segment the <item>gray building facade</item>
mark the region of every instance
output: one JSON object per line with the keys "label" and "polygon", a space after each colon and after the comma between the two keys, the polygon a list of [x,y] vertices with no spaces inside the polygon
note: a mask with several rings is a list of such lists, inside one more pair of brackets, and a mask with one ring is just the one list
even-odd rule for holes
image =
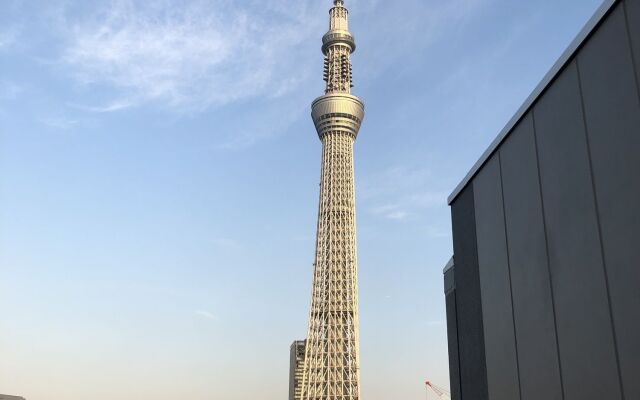
{"label": "gray building facade", "polygon": [[449,199],[452,211],[454,257],[445,270],[445,284],[452,398],[456,400],[637,400],[640,394],[640,0],[607,0]]}

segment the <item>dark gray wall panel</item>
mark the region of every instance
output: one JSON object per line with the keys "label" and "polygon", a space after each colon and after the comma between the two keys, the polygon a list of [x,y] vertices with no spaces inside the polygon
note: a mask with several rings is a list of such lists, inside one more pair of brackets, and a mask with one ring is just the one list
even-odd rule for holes
{"label": "dark gray wall panel", "polygon": [[637,79],[640,81],[640,0],[626,0],[623,2],[626,10],[626,16],[627,18],[629,35],[631,39],[635,63]]}
{"label": "dark gray wall panel", "polygon": [[578,57],[593,172],[608,279],[625,399],[640,399],[640,288],[640,250],[638,246],[640,235],[640,105],[623,8],[619,7],[582,50]]}
{"label": "dark gray wall panel", "polygon": [[608,399],[621,400],[621,393],[605,275],[596,212],[576,64],[572,63],[561,74],[536,105],[534,110],[541,184],[557,324],[557,331],[565,400]]}
{"label": "dark gray wall panel", "polygon": [[444,273],[444,290],[445,294],[447,294],[451,291],[455,289],[455,283],[454,272],[455,268],[451,268]]}
{"label": "dark gray wall panel", "polygon": [[456,303],[455,290],[451,290],[446,296],[447,327],[448,341],[449,364],[450,380],[450,384],[452,400],[461,400],[460,389],[460,367],[459,362],[458,337]]}
{"label": "dark gray wall panel", "polygon": [[562,400],[562,391],[556,339],[551,288],[547,263],[546,245],[541,202],[540,197],[532,118],[527,116],[504,143],[500,151],[502,170],[504,201],[511,272],[515,328],[516,332],[522,400]]}
{"label": "dark gray wall panel", "polygon": [[474,189],[479,266],[484,329],[488,392],[491,400],[519,400],[519,383],[511,293],[511,286],[505,229],[499,156],[496,154],[483,168],[474,181]]}
{"label": "dark gray wall panel", "polygon": [[452,206],[452,221],[454,245],[456,300],[459,356],[460,360],[461,394],[461,400],[487,400],[486,371],[483,330],[481,296],[477,256],[473,186],[469,186],[461,194]]}

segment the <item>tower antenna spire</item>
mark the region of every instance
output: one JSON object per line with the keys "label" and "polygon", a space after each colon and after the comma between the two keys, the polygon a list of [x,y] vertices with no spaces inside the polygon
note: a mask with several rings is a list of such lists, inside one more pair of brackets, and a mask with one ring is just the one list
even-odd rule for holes
{"label": "tower antenna spire", "polygon": [[356,50],[355,39],[349,30],[348,11],[344,6],[343,0],[334,0],[334,6],[330,11],[329,31],[323,37],[323,43],[322,50],[325,55],[324,76],[326,83],[325,93],[350,93],[352,85],[352,69],[350,55]]}

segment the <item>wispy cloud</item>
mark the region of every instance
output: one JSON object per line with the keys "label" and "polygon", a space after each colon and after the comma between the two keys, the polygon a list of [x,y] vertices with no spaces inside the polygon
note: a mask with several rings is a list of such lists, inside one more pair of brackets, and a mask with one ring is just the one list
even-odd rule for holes
{"label": "wispy cloud", "polygon": [[370,199],[387,196],[391,194],[406,193],[407,190],[412,190],[426,183],[433,175],[431,169],[420,167],[412,167],[404,165],[397,165],[388,168],[366,179],[362,185],[360,195],[366,199]]}
{"label": "wispy cloud", "polygon": [[433,185],[433,177],[430,169],[418,168],[411,168],[404,166],[395,166],[366,179],[361,190],[362,197],[369,206],[369,210],[373,214],[389,220],[400,221],[406,220],[425,209],[442,206],[445,202],[447,193],[445,191],[429,190]]}
{"label": "wispy cloud", "polygon": [[211,243],[217,247],[225,248],[230,249],[239,249],[242,247],[241,246],[236,240],[228,238],[215,238],[211,240]]}
{"label": "wispy cloud", "polygon": [[[196,111],[257,97],[278,98],[290,93],[308,81],[308,68],[303,67],[310,39],[320,36],[326,23],[326,10],[330,4],[309,0],[292,1],[284,0],[249,0],[241,2],[231,2],[224,0],[196,0],[149,2],[138,0],[106,0],[93,14],[62,18],[58,22],[63,32],[61,62],[70,73],[82,83],[92,85],[107,85],[120,90],[119,107],[87,107],[97,112],[115,111],[152,102],[175,109]],[[374,74],[384,65],[393,64],[402,51],[393,38],[400,36],[414,39],[401,41],[406,48],[415,48],[417,41],[428,43],[451,21],[462,20],[483,4],[492,0],[453,0],[442,5],[432,1],[410,0],[404,7],[389,7],[387,2],[355,0],[349,5],[358,9],[360,19],[377,28],[368,31],[365,40],[377,44],[369,46],[369,66],[366,70]],[[395,18],[403,24],[385,23]],[[419,26],[421,35],[412,35]],[[382,7],[390,8],[384,13],[379,12]],[[376,55],[376,49],[380,50],[380,60]],[[394,34],[390,35],[387,29],[394,29]]]}
{"label": "wispy cloud", "polygon": [[14,82],[7,80],[0,80],[0,100],[14,100],[23,92],[24,88],[20,85]]}
{"label": "wispy cloud", "polygon": [[[289,0],[166,0],[151,2],[140,0],[98,0],[89,7],[77,7],[77,1],[52,1],[41,17],[47,38],[54,38],[45,63],[81,85],[82,90],[73,92],[73,108],[92,113],[112,113],[142,106],[149,106],[183,114],[199,113],[223,106],[247,107],[241,112],[247,116],[236,122],[232,134],[221,133],[218,147],[222,149],[242,149],[286,132],[300,117],[308,115],[308,100],[320,93],[322,57],[316,44],[326,27],[329,1],[301,0],[293,2]],[[443,3],[432,0],[407,0],[402,7],[392,7],[382,0],[350,0],[349,6],[353,11],[354,29],[362,46],[354,62],[359,77],[356,86],[373,80],[390,65],[396,65],[406,52],[419,48],[443,31],[444,21],[461,21],[489,0],[453,0]],[[17,30],[0,28],[0,48],[15,43]],[[390,218],[405,219],[406,214],[397,212],[389,214]],[[419,26],[421,35],[413,35]],[[399,45],[397,37],[405,38]]]}
{"label": "wispy cloud", "polygon": [[15,44],[18,36],[18,30],[15,28],[9,28],[0,31],[0,51],[8,48]]}
{"label": "wispy cloud", "polygon": [[[412,67],[411,63],[398,62],[409,55],[413,58],[416,52],[420,52],[434,43],[440,40],[457,27],[476,16],[483,8],[496,0],[450,0],[446,1],[430,0],[402,0],[402,7],[397,7],[388,1],[374,0],[355,1],[359,8],[359,18],[367,21],[367,25],[375,27],[366,31],[366,35],[359,35],[360,47],[368,60],[367,68],[359,73],[360,78],[373,82],[378,80],[380,74],[389,73],[389,68],[393,69],[394,75],[401,74],[406,69]],[[399,36],[404,39],[398,41]]]}
{"label": "wispy cloud", "polygon": [[62,130],[67,130],[78,124],[78,120],[73,119],[63,116],[50,116],[46,117],[40,118],[40,121],[45,125],[51,128]]}
{"label": "wispy cloud", "polygon": [[127,100],[117,100],[100,106],[91,106],[72,103],[68,103],[69,106],[80,110],[97,113],[107,113],[114,112],[126,109],[134,106],[134,102]]}
{"label": "wispy cloud", "polygon": [[407,211],[403,210],[401,205],[397,204],[391,204],[387,205],[379,206],[371,208],[371,211],[373,214],[381,216],[387,219],[394,220],[404,220],[410,215]]}
{"label": "wispy cloud", "polygon": [[443,227],[433,226],[428,226],[427,229],[427,236],[433,239],[441,239],[450,238],[451,236],[450,230],[448,230]]}
{"label": "wispy cloud", "polygon": [[250,120],[246,120],[239,124],[236,131],[223,140],[217,147],[220,149],[233,150],[243,149],[251,146],[262,140],[275,137],[286,131],[289,127],[303,116],[307,117],[308,104],[305,102],[293,102],[284,100],[277,103],[275,107],[271,105],[264,106],[262,110],[255,110],[252,114]]}
{"label": "wispy cloud", "polygon": [[68,20],[67,40],[61,60],[83,84],[106,84],[121,90],[126,97],[117,103],[123,107],[95,107],[98,112],[114,111],[152,101],[173,108],[199,110],[259,96],[281,97],[301,84],[301,68],[293,68],[295,60],[289,55],[312,31],[308,18],[310,6],[295,7],[296,15],[285,14],[280,8],[281,1],[269,1],[257,6],[251,1],[245,4],[220,0],[205,1],[201,0],[146,2],[130,0],[114,0],[93,16],[79,21]]}
{"label": "wispy cloud", "polygon": [[195,313],[194,314],[205,319],[207,319],[213,321],[218,321],[218,317],[212,313],[208,311],[204,310],[197,310],[193,312]]}

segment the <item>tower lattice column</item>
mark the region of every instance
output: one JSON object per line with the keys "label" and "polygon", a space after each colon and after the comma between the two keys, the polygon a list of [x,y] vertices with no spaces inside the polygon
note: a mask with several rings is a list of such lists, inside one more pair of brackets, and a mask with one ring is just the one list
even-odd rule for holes
{"label": "tower lattice column", "polygon": [[342,0],[335,0],[330,12],[330,29],[324,36],[322,49],[325,56],[324,78],[326,82],[325,95],[315,100],[312,106],[312,117],[323,146],[319,208],[311,306],[307,339],[302,387],[302,400],[360,400],[358,304],[354,162],[353,157],[353,146],[364,117],[364,105],[360,99],[351,95],[352,77],[350,56],[355,50],[355,41],[348,29],[348,12]]}

